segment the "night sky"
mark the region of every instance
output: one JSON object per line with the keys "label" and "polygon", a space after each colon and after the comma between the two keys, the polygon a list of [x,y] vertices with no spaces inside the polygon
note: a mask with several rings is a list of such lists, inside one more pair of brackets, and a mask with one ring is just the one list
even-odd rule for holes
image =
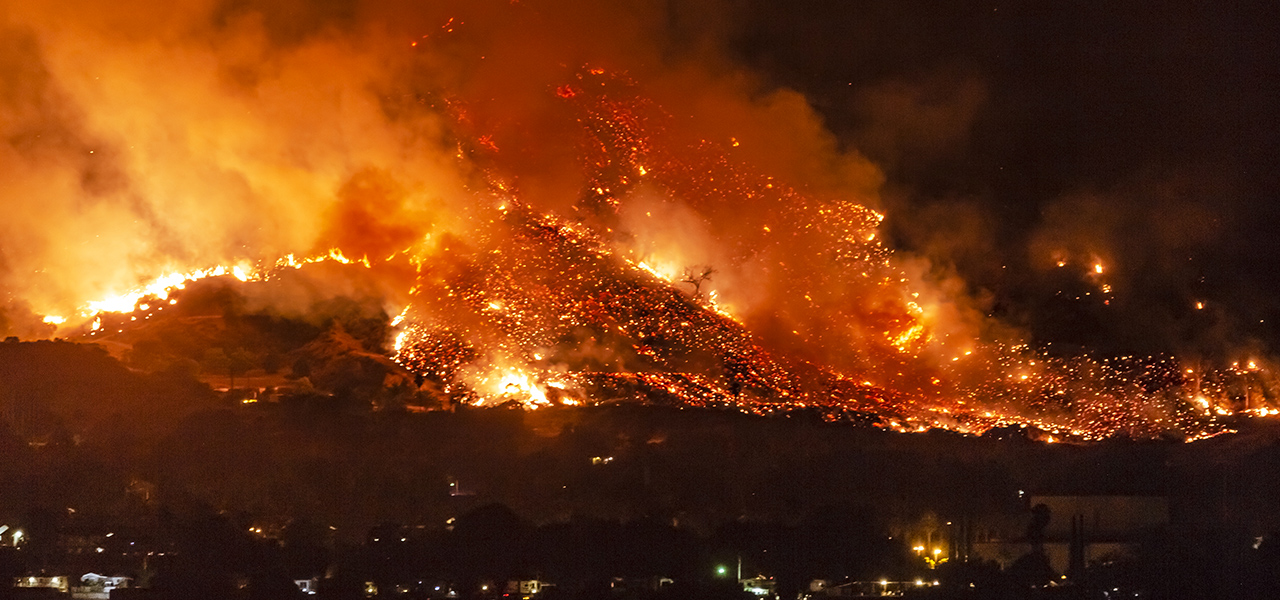
{"label": "night sky", "polygon": [[[844,145],[861,151],[884,169],[887,179],[884,201],[894,242],[899,249],[925,254],[941,268],[954,267],[974,290],[993,293],[991,312],[1032,328],[1038,338],[1120,352],[1227,352],[1252,338],[1274,345],[1277,335],[1280,249],[1274,229],[1280,216],[1280,179],[1275,168],[1280,110],[1280,42],[1273,32],[1278,10],[1271,3],[1141,2],[897,2],[832,0],[791,3],[744,2],[736,49],[743,60],[761,70],[774,83],[803,90]],[[1076,301],[1080,278],[1054,271],[1035,242],[1057,236],[1078,238],[1116,274],[1114,302]],[[1200,300],[1208,301],[1205,313],[1192,308]],[[939,133],[938,122],[949,122],[952,130]]]}

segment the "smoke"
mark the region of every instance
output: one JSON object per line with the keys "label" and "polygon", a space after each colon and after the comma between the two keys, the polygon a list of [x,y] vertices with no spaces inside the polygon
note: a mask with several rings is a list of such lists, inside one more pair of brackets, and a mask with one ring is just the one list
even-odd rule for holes
{"label": "smoke", "polygon": [[[324,235],[346,240],[343,228],[376,225],[376,221],[351,219],[350,196],[359,196],[372,171],[393,173],[399,196],[370,204],[396,218],[401,205],[413,204],[415,215],[405,226],[422,227],[421,213],[443,210],[461,195],[463,174],[447,152],[438,116],[425,112],[389,117],[375,91],[395,70],[386,42],[368,34],[330,34],[343,12],[303,3],[311,18],[285,19],[241,5],[176,4],[159,10],[138,3],[109,11],[87,4],[53,7],[20,4],[6,7],[3,111],[4,143],[0,165],[7,180],[1,253],[5,258],[4,287],[43,313],[68,314],[88,300],[122,292],[162,273],[245,260],[273,260],[285,254],[311,252]],[[402,241],[404,234],[382,232],[383,242]]]}
{"label": "smoke", "polygon": [[983,77],[969,69],[946,64],[916,77],[895,77],[861,86],[853,93],[851,112],[860,126],[855,136],[861,149],[875,158],[878,163],[916,182],[928,182],[929,171],[940,169],[970,151],[975,122],[988,107],[990,93]]}
{"label": "smoke", "polygon": [[[1038,286],[1057,291],[1056,300],[1029,309],[1051,312],[1079,306],[1102,322],[1110,339],[1076,338],[1089,346],[1129,348],[1139,352],[1175,351],[1197,356],[1209,354],[1221,358],[1235,354],[1236,346],[1248,345],[1248,330],[1224,321],[1223,308],[1227,301],[1241,305],[1230,288],[1217,286],[1222,279],[1213,273],[1217,268],[1210,251],[1229,238],[1236,217],[1222,209],[1222,199],[1237,195],[1236,184],[1219,172],[1186,168],[1144,171],[1106,188],[1086,188],[1063,195],[1044,207],[1040,223],[1028,237],[1028,260]],[[1043,332],[1047,337],[1059,334],[1053,330]]]}
{"label": "smoke", "polygon": [[[4,258],[3,287],[42,314],[70,314],[86,301],[122,292],[165,272],[342,247],[349,254],[379,258],[405,249],[433,230],[469,231],[480,173],[495,167],[532,203],[549,210],[567,210],[583,188],[578,131],[565,123],[566,107],[550,91],[585,64],[633,77],[674,119],[672,130],[690,138],[736,143],[737,157],[787,181],[872,199],[879,180],[875,168],[855,155],[843,155],[802,97],[787,91],[769,92],[719,55],[716,23],[725,13],[657,3],[510,2],[398,3],[236,1],[218,2],[130,3],[105,8],[89,2],[53,6],[11,2],[4,7],[0,109],[4,115],[0,165],[6,180],[0,253]],[[471,134],[485,140],[476,153],[460,147]]]}

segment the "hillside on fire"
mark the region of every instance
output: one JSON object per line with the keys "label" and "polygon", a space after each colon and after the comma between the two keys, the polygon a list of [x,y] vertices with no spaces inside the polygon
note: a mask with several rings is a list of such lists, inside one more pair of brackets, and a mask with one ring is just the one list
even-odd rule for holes
{"label": "hillside on fire", "polygon": [[[1207,241],[1223,230],[1200,199],[1235,190],[1229,183],[1195,176],[1133,175],[1103,189],[1047,183],[1042,223],[1010,244],[965,199],[985,187],[960,184],[942,200],[902,179],[904,154],[960,159],[969,127],[985,127],[1001,114],[977,74],[879,82],[849,96],[770,72],[768,65],[790,64],[797,56],[757,43],[774,38],[765,24],[718,19],[734,13],[727,6],[639,1],[587,9],[573,2],[396,4],[177,3],[161,15],[132,5],[119,13],[12,6],[0,66],[4,68],[2,169],[11,182],[0,241],[0,330],[24,339],[93,339],[135,371],[193,373],[215,389],[283,388],[295,396],[337,398],[358,405],[534,407],[632,401],[681,406],[736,407],[757,414],[802,410],[823,411],[830,420],[868,420],[898,432],[941,428],[972,434],[1016,424],[1072,440],[1223,435],[1242,416],[1280,416],[1275,373],[1266,342],[1254,333],[1270,326],[1259,303],[1227,303],[1227,296],[1205,290]],[[1172,207],[1147,220],[1141,215],[1104,213],[1110,196]],[[832,98],[852,101],[872,124],[856,125]],[[753,8],[778,27],[797,26],[789,14]],[[921,152],[895,152],[897,135]]]}

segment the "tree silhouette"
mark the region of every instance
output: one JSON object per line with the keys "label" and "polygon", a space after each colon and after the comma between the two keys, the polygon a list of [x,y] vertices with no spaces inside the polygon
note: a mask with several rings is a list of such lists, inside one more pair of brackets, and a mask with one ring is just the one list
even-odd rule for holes
{"label": "tree silhouette", "polygon": [[681,282],[689,284],[693,286],[693,296],[696,298],[702,298],[701,288],[704,283],[710,281],[713,274],[717,271],[712,267],[708,265],[703,267],[694,266],[685,268],[682,275]]}

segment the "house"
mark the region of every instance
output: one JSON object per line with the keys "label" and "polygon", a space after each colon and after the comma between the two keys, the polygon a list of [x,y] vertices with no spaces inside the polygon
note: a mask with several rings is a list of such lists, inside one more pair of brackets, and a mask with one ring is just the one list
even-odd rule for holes
{"label": "house", "polygon": [[37,576],[31,576],[15,577],[13,585],[14,588],[36,589],[46,589],[55,590],[58,592],[65,593],[69,591],[69,578],[65,576],[52,576],[41,575]]}
{"label": "house", "polygon": [[756,577],[740,579],[739,581],[742,586],[743,591],[751,594],[756,597],[765,598],[770,598],[775,597],[776,582],[773,578],[760,575]]}
{"label": "house", "polygon": [[132,587],[133,578],[125,576],[107,576],[90,572],[81,576],[80,585],[70,588],[72,598],[94,600],[103,600],[110,597],[112,590],[119,589],[126,589]]}
{"label": "house", "polygon": [[508,581],[504,597],[513,597],[517,596],[525,598],[530,598],[535,597],[546,592],[554,584],[534,579],[532,580],[516,580]]}
{"label": "house", "polygon": [[295,585],[297,586],[300,592],[309,595],[313,595],[317,594],[319,586],[319,578],[311,578],[309,579],[300,579],[294,580]]}

